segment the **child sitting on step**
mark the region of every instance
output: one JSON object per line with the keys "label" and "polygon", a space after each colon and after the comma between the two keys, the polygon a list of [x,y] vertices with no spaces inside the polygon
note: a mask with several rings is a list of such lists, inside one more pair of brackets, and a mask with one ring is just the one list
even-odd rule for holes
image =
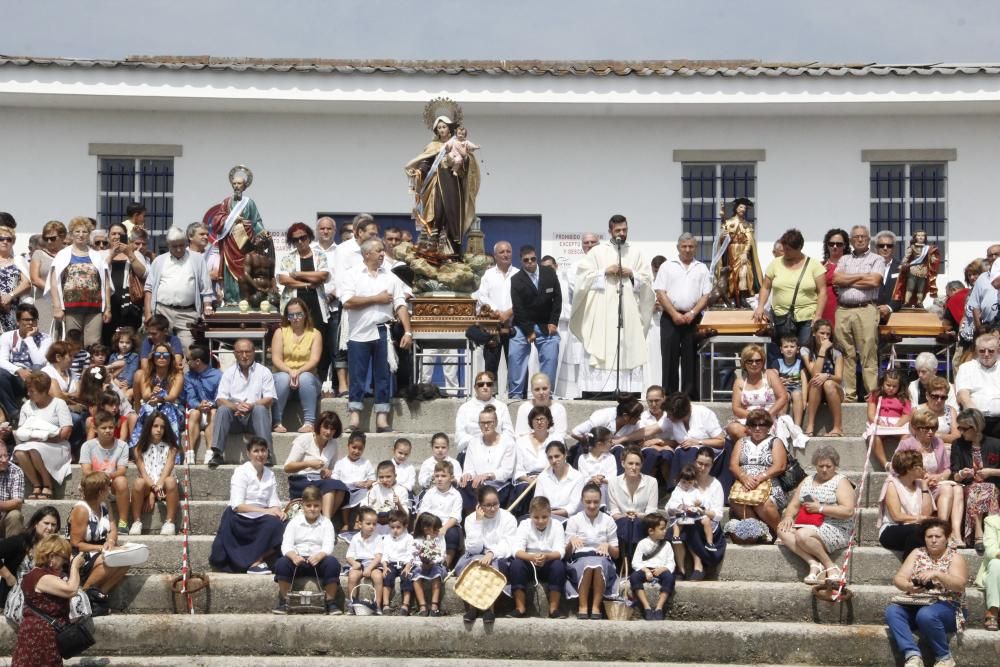
{"label": "child sitting on step", "polygon": [[404,616],[409,615],[410,600],[413,588],[407,567],[412,557],[414,538],[406,531],[409,519],[407,513],[398,509],[394,509],[389,512],[387,525],[388,533],[382,536],[377,552],[380,558],[383,577],[383,593],[381,603],[383,609],[389,606],[393,597],[395,581],[399,578],[402,600],[399,613]]}
{"label": "child sitting on step", "polygon": [[132,510],[133,522],[128,535],[142,535],[142,512],[153,510],[157,501],[165,501],[166,519],[160,531],[160,535],[172,535],[176,534],[175,519],[179,501],[178,485],[173,473],[178,448],[175,435],[165,415],[159,412],[154,412],[147,419],[136,446],[135,462],[138,473],[132,488]]}
{"label": "child sitting on step", "polygon": [[431,438],[431,446],[432,456],[424,461],[420,467],[417,480],[421,488],[426,490],[434,485],[434,476],[437,462],[448,461],[452,466],[452,473],[455,478],[462,477],[462,467],[457,460],[449,455],[450,442],[448,436],[443,432],[437,432]]}
{"label": "child sitting on step", "polygon": [[[643,608],[645,620],[664,620],[664,607],[675,586],[674,570],[675,564],[673,551],[667,540],[667,519],[656,512],[644,516],[643,523],[648,536],[639,542],[632,560],[633,573],[628,578],[633,595]],[[645,583],[658,581],[660,590],[655,607],[650,604],[644,589]]]}
{"label": "child sitting on step", "polygon": [[437,517],[442,523],[440,531],[444,535],[445,547],[445,564],[449,569],[454,562],[461,543],[461,536],[460,523],[462,516],[462,508],[463,500],[461,494],[453,485],[454,478],[451,460],[441,460],[436,463],[433,476],[434,486],[426,490],[422,496],[418,510],[419,514],[430,513]]}
{"label": "child sitting on step", "polygon": [[[350,568],[348,573],[349,605],[355,601],[357,596],[355,590],[365,578],[370,578],[375,590],[375,615],[381,615],[381,601],[383,597],[383,572],[380,568],[381,558],[379,551],[383,537],[377,534],[378,515],[371,507],[362,507],[358,513],[359,530],[352,538],[346,554],[347,562]],[[354,613],[353,607],[349,606],[350,613]]]}
{"label": "child sitting on step", "polygon": [[342,530],[349,530],[352,525],[350,521],[351,509],[360,506],[364,501],[375,482],[376,476],[375,471],[371,464],[363,455],[366,445],[366,435],[361,432],[352,432],[348,441],[346,456],[337,461],[332,471],[331,478],[343,482],[348,490],[348,497],[341,508]]}
{"label": "child sitting on step", "polygon": [[322,494],[319,488],[310,485],[302,493],[302,511],[288,522],[284,531],[281,547],[282,556],[277,560],[275,568],[275,580],[279,586],[279,601],[272,611],[276,614],[288,614],[287,598],[294,578],[318,579],[324,590],[326,614],[338,616],[342,613],[335,604],[341,566],[333,554],[335,546],[335,532],[332,522],[322,515]]}
{"label": "child sitting on step", "polygon": [[396,483],[396,468],[392,461],[387,460],[379,463],[376,472],[377,482],[369,491],[363,504],[375,510],[378,517],[378,526],[376,532],[380,535],[385,535],[389,533],[390,513],[395,510],[399,510],[408,516],[410,507],[409,502],[409,494],[404,487]]}
{"label": "child sitting on step", "polygon": [[[445,567],[446,549],[445,537],[441,534],[442,521],[434,514],[426,513],[418,516],[416,521],[411,559],[404,571],[404,576],[408,576],[413,582],[411,586],[420,608],[419,615],[437,617],[443,615],[440,608],[443,579],[448,575]],[[423,580],[431,581],[431,601],[428,609]]]}

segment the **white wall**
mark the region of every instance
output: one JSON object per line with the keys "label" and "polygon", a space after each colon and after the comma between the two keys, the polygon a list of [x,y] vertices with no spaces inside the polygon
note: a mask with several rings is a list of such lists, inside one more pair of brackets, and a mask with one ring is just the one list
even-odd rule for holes
{"label": "white wall", "polygon": [[[633,239],[642,243],[649,254],[674,254],[673,241],[680,232],[681,165],[672,161],[673,149],[766,149],[766,160],[758,165],[759,234],[762,257],[770,257],[770,245],[784,229],[797,225],[806,236],[808,252],[818,255],[823,232],[831,226],[846,227],[868,221],[868,165],[860,160],[861,149],[920,148],[955,148],[959,159],[948,166],[949,274],[956,277],[971,258],[983,255],[986,243],[1000,239],[991,211],[1000,142],[993,117],[982,116],[698,117],[629,117],[609,116],[467,116],[471,140],[481,144],[484,176],[478,207],[482,213],[539,214],[543,221],[543,252],[557,252],[552,234],[603,231],[609,216],[619,211],[631,219]],[[1,184],[0,210],[11,211],[19,221],[19,247],[48,220],[96,214],[97,158],[88,155],[88,142],[182,144],[183,156],[175,159],[175,221],[181,225],[197,219],[228,194],[228,168],[242,162],[253,168],[255,179],[251,192],[269,229],[282,229],[295,220],[310,220],[321,210],[409,211],[411,204],[402,165],[421,150],[430,137],[419,116],[119,111],[1,108],[0,112]]]}

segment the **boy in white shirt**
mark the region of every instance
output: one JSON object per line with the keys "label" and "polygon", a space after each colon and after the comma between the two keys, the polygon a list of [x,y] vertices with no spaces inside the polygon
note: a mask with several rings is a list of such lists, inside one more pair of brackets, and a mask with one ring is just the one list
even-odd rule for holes
{"label": "boy in white shirt", "polygon": [[408,514],[400,509],[394,509],[388,513],[387,532],[382,537],[376,554],[380,557],[383,576],[383,594],[381,602],[382,608],[388,607],[393,596],[395,581],[399,577],[402,600],[399,612],[404,616],[409,614],[410,600],[413,589],[412,578],[400,575],[413,558],[414,538],[407,532]]}
{"label": "boy in white shirt", "polygon": [[529,518],[521,521],[517,529],[514,542],[515,555],[510,564],[510,579],[515,608],[512,617],[521,618],[527,615],[525,587],[535,585],[535,581],[545,581],[547,585],[550,618],[566,618],[566,613],[560,610],[560,602],[566,579],[566,569],[563,557],[565,541],[563,526],[560,522],[551,520],[551,505],[546,497],[534,497],[529,506]]}
{"label": "boy in white shirt", "polygon": [[348,574],[348,588],[351,597],[347,602],[351,614],[355,613],[350,605],[356,600],[354,590],[364,578],[371,578],[375,591],[375,615],[381,615],[381,601],[383,597],[383,572],[380,567],[381,557],[379,551],[383,538],[376,533],[378,517],[376,512],[368,507],[362,507],[359,512],[359,530],[352,538],[346,554],[346,559],[350,568]]}
{"label": "boy in white shirt", "polygon": [[349,438],[346,455],[337,461],[331,473],[331,478],[341,481],[347,486],[349,495],[341,509],[343,527],[350,526],[350,510],[360,505],[366,498],[376,479],[375,471],[371,464],[363,455],[366,445],[366,437],[364,433],[354,432]]}
{"label": "boy in white shirt", "polygon": [[385,535],[389,533],[389,526],[390,512],[397,509],[408,516],[410,507],[409,500],[409,494],[403,486],[396,483],[396,469],[392,461],[382,461],[377,465],[377,482],[369,491],[363,505],[374,509],[378,516],[378,525],[376,531],[379,535]]}
{"label": "boy in white shirt", "polygon": [[393,445],[393,451],[392,462],[395,468],[397,484],[405,488],[410,496],[412,495],[416,482],[416,471],[414,465],[408,462],[412,449],[412,444],[410,440],[406,438],[398,438]]}
{"label": "boy in white shirt", "polygon": [[[633,573],[629,577],[630,586],[634,596],[640,603],[644,611],[644,619],[649,620],[664,620],[664,607],[675,586],[674,572],[675,564],[673,552],[667,541],[667,519],[658,513],[651,513],[644,517],[643,523],[648,536],[639,542],[632,560]],[[660,591],[655,608],[652,609],[644,589],[645,583],[655,581],[659,583]]]}
{"label": "boy in white shirt", "polygon": [[451,462],[446,460],[436,462],[433,476],[434,486],[424,492],[418,507],[418,514],[426,512],[437,516],[442,522],[441,532],[445,534],[446,552],[446,566],[449,570],[454,562],[461,540],[460,524],[462,512],[462,497],[458,490],[453,486],[453,468]]}
{"label": "boy in white shirt", "polygon": [[450,444],[448,436],[441,431],[433,435],[431,439],[432,456],[423,462],[418,473],[418,482],[421,488],[428,489],[433,485],[433,478],[436,464],[441,461],[447,461],[451,463],[454,477],[462,477],[462,467],[456,458],[448,456]]}
{"label": "boy in white shirt", "polygon": [[279,600],[272,611],[276,614],[288,614],[287,596],[296,575],[314,577],[319,579],[324,588],[326,613],[330,615],[342,614],[335,604],[341,567],[334,555],[335,531],[332,522],[322,515],[322,494],[317,487],[310,486],[303,491],[302,498],[303,511],[288,522],[284,532],[281,548],[282,556],[277,560],[275,580],[279,586]]}

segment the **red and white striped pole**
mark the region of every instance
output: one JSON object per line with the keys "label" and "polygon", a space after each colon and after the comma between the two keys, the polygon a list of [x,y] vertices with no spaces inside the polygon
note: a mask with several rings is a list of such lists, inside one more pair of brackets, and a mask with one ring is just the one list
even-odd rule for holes
{"label": "red and white striped pole", "polygon": [[184,469],[183,485],[182,530],[183,535],[181,569],[182,580],[181,593],[185,596],[189,614],[194,614],[193,598],[189,591],[187,586],[190,573],[189,545],[190,523],[190,461],[193,455],[188,449],[188,435],[185,430],[182,434],[182,448],[185,452],[183,465]]}

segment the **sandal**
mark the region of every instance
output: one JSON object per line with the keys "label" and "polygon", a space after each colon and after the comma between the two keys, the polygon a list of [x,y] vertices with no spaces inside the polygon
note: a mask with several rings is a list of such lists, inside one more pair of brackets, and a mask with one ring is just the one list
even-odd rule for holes
{"label": "sandal", "polygon": [[804,583],[808,585],[817,585],[823,582],[820,577],[825,571],[821,563],[817,562],[812,562],[810,565],[810,570],[808,575],[803,580]]}
{"label": "sandal", "polygon": [[843,431],[835,430],[834,431],[830,431],[826,433],[826,437],[844,437]]}
{"label": "sandal", "polygon": [[998,619],[997,614],[987,612],[984,619],[984,628],[989,631],[998,631],[999,627],[998,626]]}
{"label": "sandal", "polygon": [[27,496],[27,499],[34,500],[41,499],[41,490],[43,487],[34,486],[31,494]]}
{"label": "sandal", "polygon": [[826,581],[834,581],[838,582],[844,580],[844,575],[842,571],[838,566],[834,565],[833,567],[829,568],[824,571]]}
{"label": "sandal", "polygon": [[53,491],[47,487],[43,487],[42,492],[36,497],[41,500],[48,500],[53,498]]}
{"label": "sandal", "polygon": [[810,437],[810,438],[815,436],[815,432],[810,430],[805,430],[807,431],[803,431],[803,432],[806,437]]}
{"label": "sandal", "polygon": [[279,423],[272,428],[272,432],[277,433],[286,433],[287,429],[283,424]]}

